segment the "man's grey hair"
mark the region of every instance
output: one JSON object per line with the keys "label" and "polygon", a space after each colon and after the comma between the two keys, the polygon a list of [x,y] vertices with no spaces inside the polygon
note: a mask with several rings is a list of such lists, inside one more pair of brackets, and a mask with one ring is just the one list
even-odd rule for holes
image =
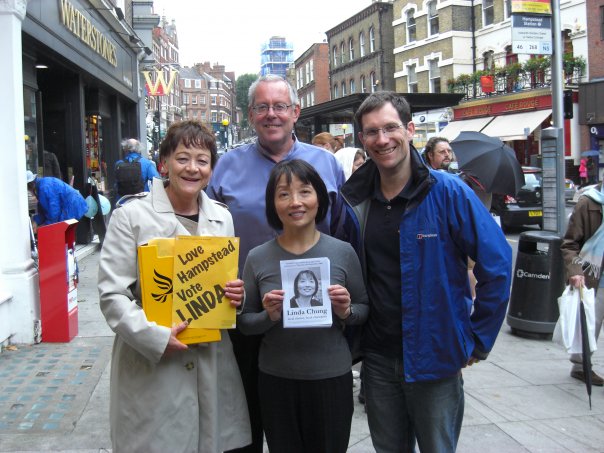
{"label": "man's grey hair", "polygon": [[126,139],[122,140],[121,145],[122,152],[124,156],[130,153],[131,152],[141,153],[141,143],[137,140],[133,138],[128,138],[130,139]]}
{"label": "man's grey hair", "polygon": [[255,95],[259,84],[262,83],[271,83],[282,82],[286,83],[287,87],[289,91],[290,102],[293,106],[297,106],[299,103],[297,92],[289,82],[288,80],[278,75],[273,74],[269,74],[259,78],[250,85],[248,92],[248,104],[250,108],[254,106]]}

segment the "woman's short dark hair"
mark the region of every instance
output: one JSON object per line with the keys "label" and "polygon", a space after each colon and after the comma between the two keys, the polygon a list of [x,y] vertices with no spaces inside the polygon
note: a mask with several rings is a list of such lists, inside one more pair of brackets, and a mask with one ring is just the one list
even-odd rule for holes
{"label": "woman's short dark hair", "polygon": [[315,283],[315,289],[312,295],[313,297],[317,294],[319,286],[318,280],[315,274],[310,270],[303,270],[299,272],[295,278],[294,283],[294,293],[296,298],[299,297],[298,283],[299,283],[300,278],[304,275],[313,279]]}
{"label": "woman's short dark hair", "polygon": [[211,154],[211,168],[214,168],[217,160],[217,148],[214,134],[205,126],[201,122],[192,120],[187,120],[172,123],[167,131],[166,135],[160,145],[159,152],[160,161],[163,161],[172,155],[172,154],[181,143],[187,148],[195,147],[209,150]]}
{"label": "woman's short dark hair", "polygon": [[305,184],[310,184],[314,189],[317,194],[318,202],[318,208],[315,223],[321,222],[326,216],[329,206],[329,198],[327,189],[322,179],[314,168],[304,160],[294,159],[279,162],[272,170],[266,187],[265,198],[265,202],[266,206],[265,210],[268,223],[272,228],[280,230],[283,229],[283,224],[277,214],[275,206],[275,198],[276,186],[282,176],[285,176],[287,184],[291,184],[294,175]]}

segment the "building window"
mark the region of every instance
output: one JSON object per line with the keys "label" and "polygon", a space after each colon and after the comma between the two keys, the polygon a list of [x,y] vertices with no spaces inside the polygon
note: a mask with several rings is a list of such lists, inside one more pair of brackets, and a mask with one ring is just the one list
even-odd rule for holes
{"label": "building window", "polygon": [[344,42],[341,42],[340,49],[340,61],[343,65],[344,64],[345,46]]}
{"label": "building window", "polygon": [[189,103],[189,95],[185,93],[183,93],[183,103],[184,105],[188,105]]}
{"label": "building window", "polygon": [[416,69],[415,65],[409,65],[407,69],[408,75],[407,74],[408,82],[408,93],[417,93],[418,91],[417,77],[416,73]]}
{"label": "building window", "polygon": [[211,114],[211,121],[212,123],[216,123],[217,121],[217,113],[216,111],[212,111]]}
{"label": "building window", "polygon": [[217,105],[217,95],[211,95],[211,105]]}
{"label": "building window", "polygon": [[371,72],[370,75],[370,81],[371,89],[371,93],[373,93],[377,91],[377,83],[378,81],[376,79],[375,72]]}
{"label": "building window", "polygon": [[313,81],[314,79],[314,60],[311,59],[310,62],[310,77],[309,81]]}
{"label": "building window", "polygon": [[300,98],[300,108],[303,109],[306,107],[305,102],[305,98],[306,97],[302,96]]}
{"label": "building window", "polygon": [[349,60],[352,61],[354,60],[354,41],[351,37],[349,40]]}
{"label": "building window", "polygon": [[366,93],[366,79],[364,75],[362,75],[360,79],[360,85],[361,93]]}
{"label": "building window", "polygon": [[187,88],[191,88],[191,80],[189,79],[184,79],[184,87]]}
{"label": "building window", "polygon": [[201,119],[204,123],[207,120],[206,113],[207,112],[203,111],[201,113]]}
{"label": "building window", "polygon": [[355,80],[353,79],[351,79],[349,83],[350,89],[350,94],[354,94],[356,91]]}
{"label": "building window", "polygon": [[407,12],[407,41],[408,43],[415,42],[416,40],[416,25],[414,15],[415,11],[412,9]]}
{"label": "building window", "polygon": [[314,91],[311,91],[310,96],[311,104],[310,104],[311,106],[315,104],[314,93]]}
{"label": "building window", "polygon": [[195,87],[196,89],[200,89],[201,87],[201,80],[197,79],[195,81]]}
{"label": "building window", "polygon": [[601,6],[600,9],[600,39],[604,41],[604,6]]}
{"label": "building window", "polygon": [[430,88],[430,93],[441,93],[441,89],[440,70],[438,63],[439,63],[439,59],[429,60],[429,66]]}
{"label": "building window", "polygon": [[493,0],[483,0],[483,26],[487,26],[493,24],[494,18],[494,11]]}
{"label": "building window", "polygon": [[494,68],[494,52],[492,51],[488,51],[484,53],[483,54],[483,69],[486,70],[490,70]]}
{"label": "building window", "polygon": [[199,100],[200,98],[200,104],[205,105],[206,103],[206,96],[204,95],[200,95]]}
{"label": "building window", "polygon": [[369,30],[370,52],[374,52],[375,50],[375,36],[374,29],[372,26]]}
{"label": "building window", "polygon": [[506,65],[515,64],[513,63],[518,63],[518,55],[514,53],[513,53],[511,45],[505,47],[506,55],[505,60],[506,58]]}
{"label": "building window", "polygon": [[434,35],[439,33],[439,22],[437,6],[437,0],[433,0],[428,3],[428,17],[429,29],[430,35]]}
{"label": "building window", "polygon": [[334,84],[333,91],[333,97],[334,99],[338,98],[338,85],[336,84]]}
{"label": "building window", "polygon": [[341,84],[341,89],[342,97],[343,97],[347,95],[346,90],[346,84],[347,83],[343,82]]}
{"label": "building window", "polygon": [[364,34],[362,31],[359,35],[360,56],[361,58],[365,56],[365,39]]}
{"label": "building window", "polygon": [[337,46],[334,45],[332,50],[333,62],[333,66],[336,67],[337,67]]}
{"label": "building window", "polygon": [[192,95],[192,104],[196,105],[197,103],[197,95]]}
{"label": "building window", "polygon": [[310,62],[307,62],[305,66],[305,71],[306,75],[305,80],[305,84],[307,84],[309,83],[311,79],[310,74]]}
{"label": "building window", "polygon": [[511,0],[504,0],[504,19],[510,18],[512,14],[511,9]]}
{"label": "building window", "polygon": [[306,98],[306,104],[307,106],[311,106],[312,104],[311,105],[310,93],[307,93]]}

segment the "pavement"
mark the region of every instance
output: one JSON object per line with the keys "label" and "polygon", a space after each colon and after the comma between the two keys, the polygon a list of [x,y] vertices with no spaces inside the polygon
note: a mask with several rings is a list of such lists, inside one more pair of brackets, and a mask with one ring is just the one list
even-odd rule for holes
{"label": "pavement", "polygon": [[[113,336],[100,311],[97,291],[98,247],[93,244],[77,251],[80,274],[78,293],[79,334],[69,343],[42,343],[35,345],[20,345],[3,350],[0,354],[0,452],[44,452],[87,453],[111,451],[108,422],[110,355]],[[594,386],[590,411],[584,384],[569,376],[570,366],[567,355],[561,347],[545,339],[524,338],[513,335],[505,323],[488,361],[481,362],[464,371],[466,401],[464,421],[458,448],[460,453],[517,452],[604,452],[604,389]],[[355,382],[355,409],[348,452],[373,452],[364,409],[357,401],[358,382]],[[604,353],[597,351],[593,355],[594,369],[604,374]]]}

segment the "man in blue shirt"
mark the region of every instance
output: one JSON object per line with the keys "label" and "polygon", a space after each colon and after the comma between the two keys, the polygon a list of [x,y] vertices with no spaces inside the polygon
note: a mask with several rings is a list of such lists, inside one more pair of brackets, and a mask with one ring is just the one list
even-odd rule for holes
{"label": "man in blue shirt", "polygon": [[[314,166],[325,182],[330,198],[330,209],[324,221],[316,226],[324,233],[334,235],[341,222],[343,205],[338,192],[345,180],[343,170],[332,154],[315,146],[299,142],[294,135],[294,126],[300,114],[300,108],[296,91],[284,78],[274,75],[269,75],[260,78],[249,87],[249,123],[255,128],[258,137],[257,142],[231,150],[220,158],[214,170],[207,192],[210,197],[227,205],[233,217],[236,236],[240,237],[239,268],[241,272],[248,252],[253,248],[277,236],[278,232],[268,225],[265,214],[265,190],[271,169],[281,160],[302,159]],[[253,444],[244,451],[262,452],[262,431],[257,393],[257,359],[260,337],[244,337],[237,331],[229,331],[244,383],[252,426]]]}

